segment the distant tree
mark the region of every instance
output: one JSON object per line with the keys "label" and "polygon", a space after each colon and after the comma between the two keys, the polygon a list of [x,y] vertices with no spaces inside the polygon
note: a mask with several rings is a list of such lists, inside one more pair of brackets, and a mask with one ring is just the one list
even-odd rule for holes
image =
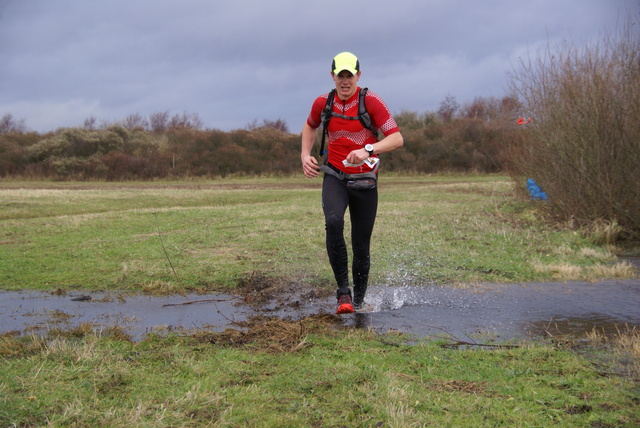
{"label": "distant tree", "polygon": [[5,113],[0,120],[0,134],[15,133],[23,133],[27,130],[24,119],[16,120],[11,113]]}
{"label": "distant tree", "polygon": [[517,98],[510,96],[506,96],[501,99],[500,106],[500,111],[502,116],[508,116],[512,118],[515,118],[516,113],[521,109],[521,105]]}
{"label": "distant tree", "polygon": [[394,114],[394,118],[400,129],[404,132],[412,130],[420,130],[426,128],[430,125],[436,120],[436,115],[432,112],[426,112],[422,114],[415,112],[404,110],[397,114]]}
{"label": "distant tree", "polygon": [[447,95],[441,103],[439,108],[437,112],[438,116],[445,122],[450,122],[454,118],[457,111],[458,111],[459,107],[458,103],[455,97],[451,95]]}
{"label": "distant tree", "polygon": [[254,130],[260,127],[259,123],[257,119],[254,119],[246,125],[246,130],[250,130],[248,131]]}
{"label": "distant tree", "polygon": [[149,127],[149,123],[147,119],[143,116],[137,113],[133,114],[129,114],[122,122],[121,120],[121,125],[125,128],[131,130],[138,128],[142,129],[146,129]]}
{"label": "distant tree", "polygon": [[159,112],[154,113],[149,116],[149,122],[150,130],[155,133],[159,134],[163,133],[168,129],[169,125],[169,119],[170,115],[169,111],[165,111]]}
{"label": "distant tree", "polygon": [[288,125],[287,125],[285,120],[281,119],[273,120],[267,119],[263,119],[261,124],[255,119],[247,124],[246,129],[250,131],[255,130],[261,128],[266,128],[275,129],[287,133],[289,133]]}
{"label": "distant tree", "polygon": [[169,128],[180,128],[199,129],[203,129],[203,123],[198,114],[196,113],[188,113],[184,112],[181,114],[176,114],[169,120],[168,125]]}
{"label": "distant tree", "polygon": [[460,110],[460,116],[464,118],[473,119],[482,119],[486,117],[488,113],[489,107],[487,101],[482,97],[475,97],[471,103],[462,106]]}
{"label": "distant tree", "polygon": [[463,118],[472,119],[478,119],[487,122],[491,122],[496,120],[515,121],[519,106],[517,100],[512,97],[506,96],[500,99],[493,97],[475,97],[472,102],[460,107],[458,115]]}
{"label": "distant tree", "polygon": [[91,130],[97,129],[96,128],[97,119],[96,117],[92,115],[84,120],[84,126],[83,124],[84,129]]}

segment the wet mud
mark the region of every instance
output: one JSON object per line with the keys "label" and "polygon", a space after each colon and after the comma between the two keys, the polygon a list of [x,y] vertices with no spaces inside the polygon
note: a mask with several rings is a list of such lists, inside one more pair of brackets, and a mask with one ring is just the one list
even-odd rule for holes
{"label": "wet mud", "polygon": [[31,291],[0,291],[0,332],[11,332],[44,334],[53,330],[63,330],[89,324],[96,330],[118,327],[135,340],[141,340],[147,333],[177,331],[222,332],[228,329],[241,329],[248,321],[263,317],[277,318],[296,321],[312,316],[323,316],[346,328],[372,329],[381,333],[394,332],[406,333],[418,338],[439,336],[465,341],[490,338],[497,341],[553,335],[569,335],[580,337],[594,329],[609,335],[625,328],[640,327],[640,279],[619,281],[517,284],[490,284],[456,288],[448,286],[370,287],[366,300],[367,312],[334,316],[335,297],[312,290],[300,290],[290,286],[275,292],[273,287],[258,287],[249,283],[239,295],[224,294],[173,296],[124,295],[104,292],[94,293],[79,292],[62,295]]}

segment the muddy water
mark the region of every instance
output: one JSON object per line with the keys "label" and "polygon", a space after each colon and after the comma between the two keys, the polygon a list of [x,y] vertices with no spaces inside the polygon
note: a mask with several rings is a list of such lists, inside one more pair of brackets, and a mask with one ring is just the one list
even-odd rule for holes
{"label": "muddy water", "polygon": [[[608,334],[626,326],[640,328],[640,279],[594,283],[573,282],[566,283],[482,285],[463,289],[443,286],[417,287],[371,287],[366,300],[369,312],[342,316],[343,326],[355,328],[370,328],[380,332],[394,331],[405,332],[418,337],[442,335],[465,341],[476,340],[479,336],[500,340],[541,335],[548,333],[580,336],[595,328]],[[335,298],[306,300],[293,298],[284,305],[278,302],[255,309],[246,305],[237,297],[223,294],[158,297],[142,296],[121,296],[105,293],[93,293],[90,300],[76,302],[81,293],[58,296],[45,293],[2,291],[0,295],[0,331],[43,332],[53,329],[68,329],[83,323],[92,323],[98,330],[116,326],[122,327],[135,339],[142,339],[146,333],[198,329],[221,331],[254,315],[265,314],[294,319],[334,310]]]}
{"label": "muddy water", "polygon": [[[371,298],[380,302],[382,308],[395,302],[403,305],[396,309],[382,310],[378,313],[364,314],[353,320],[354,325],[369,325],[377,330],[392,329],[410,333],[417,336],[444,335],[466,341],[471,341],[479,335],[492,337],[498,340],[552,334],[568,334],[579,337],[595,328],[602,332],[609,334],[624,326],[640,326],[640,281],[610,281],[595,284],[585,283],[573,283],[489,285],[467,289],[456,289],[436,287],[419,290],[414,289],[380,290],[380,295]],[[384,296],[390,293],[401,296],[391,298]]]}

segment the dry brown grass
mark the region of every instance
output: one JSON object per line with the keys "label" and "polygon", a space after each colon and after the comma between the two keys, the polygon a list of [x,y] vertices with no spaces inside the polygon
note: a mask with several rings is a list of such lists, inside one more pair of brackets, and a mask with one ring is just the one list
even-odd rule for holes
{"label": "dry brown grass", "polygon": [[554,279],[564,281],[584,281],[593,282],[605,279],[632,279],[637,277],[637,273],[633,265],[627,261],[623,261],[608,265],[599,263],[592,266],[586,266],[582,267],[566,263],[550,264],[544,264],[536,261],[533,265],[536,272],[550,274]]}
{"label": "dry brown grass", "polygon": [[237,328],[229,328],[222,332],[195,332],[191,337],[202,343],[213,343],[220,346],[239,347],[256,351],[273,353],[290,352],[296,352],[309,346],[307,335],[311,332],[322,332],[329,335],[331,329],[339,325],[341,321],[339,317],[331,314],[321,314],[308,317],[299,321],[284,320],[276,317],[257,316],[245,322],[236,322]]}
{"label": "dry brown grass", "polygon": [[587,335],[588,339],[592,342],[599,345],[604,346],[611,350],[614,358],[618,365],[622,366],[622,370],[617,370],[628,376],[640,380],[640,329],[627,327],[619,330],[614,335],[606,335],[595,329]]}

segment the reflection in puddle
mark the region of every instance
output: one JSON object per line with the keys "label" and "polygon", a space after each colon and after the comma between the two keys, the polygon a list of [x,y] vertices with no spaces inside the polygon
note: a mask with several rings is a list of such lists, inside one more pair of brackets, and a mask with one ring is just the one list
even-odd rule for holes
{"label": "reflection in puddle", "polygon": [[593,313],[590,317],[567,317],[557,316],[548,321],[539,321],[531,322],[529,327],[532,332],[542,334],[547,334],[550,336],[559,336],[570,333],[575,336],[579,337],[583,337],[595,331],[606,336],[610,336],[615,335],[627,330],[626,326],[631,327],[637,326],[637,323],[629,322],[622,323],[618,319]]}
{"label": "reflection in puddle", "polygon": [[604,334],[614,334],[627,327],[640,326],[640,280],[608,281],[594,284],[578,282],[570,283],[485,285],[463,289],[447,287],[427,287],[373,288],[366,301],[374,307],[374,312],[345,317],[345,324],[358,328],[372,328],[379,331],[401,331],[421,337],[442,335],[465,340],[480,336],[489,336],[497,340],[504,340],[527,336],[546,336],[552,334],[583,336],[595,329]]}
{"label": "reflection in puddle", "polygon": [[[477,286],[463,289],[443,286],[411,287],[371,287],[366,300],[371,312],[343,316],[343,325],[347,327],[370,329],[380,332],[395,331],[404,332],[418,337],[447,336],[464,340],[480,336],[489,336],[498,341],[526,336],[551,334],[583,335],[595,329],[606,334],[615,333],[623,326],[640,327],[640,280],[627,280],[596,283],[496,284]],[[120,326],[135,339],[142,339],[146,333],[200,329],[221,331],[254,315],[267,314],[295,320],[317,313],[333,313],[335,298],[298,300],[295,305],[255,309],[244,304],[239,298],[226,294],[153,297],[136,295],[113,299],[108,293],[94,293],[91,300],[74,302],[72,295],[59,296],[38,292],[6,292],[0,292],[0,332],[13,331],[42,333],[55,328],[72,327],[89,323],[99,329]]]}
{"label": "reflection in puddle", "polygon": [[[184,296],[168,296],[158,297],[139,295],[126,296],[115,300],[107,293],[94,293],[91,300],[77,301],[72,295],[60,296],[37,292],[0,292],[0,331],[14,331],[45,332],[54,328],[75,327],[84,323],[94,324],[99,330],[115,326],[123,327],[134,339],[140,339],[146,334],[152,332],[202,328],[218,331],[222,331],[234,322],[245,321],[249,316],[257,314],[250,308],[237,305],[238,299],[230,295],[220,294],[213,296],[190,295]],[[216,298],[213,301],[184,305],[185,302],[192,302]]]}

